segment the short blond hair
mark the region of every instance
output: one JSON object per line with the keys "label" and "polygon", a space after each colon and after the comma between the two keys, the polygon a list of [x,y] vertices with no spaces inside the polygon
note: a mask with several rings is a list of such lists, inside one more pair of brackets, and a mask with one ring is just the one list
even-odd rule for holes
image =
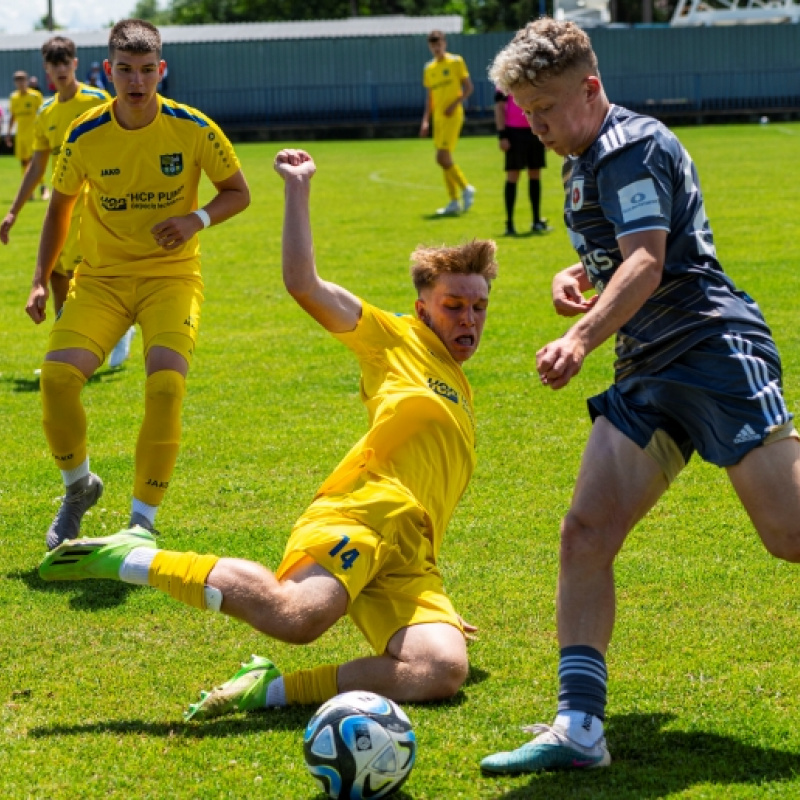
{"label": "short blond hair", "polygon": [[459,246],[418,246],[411,255],[411,264],[410,271],[413,283],[418,293],[435,285],[439,277],[444,274],[477,274],[483,277],[489,287],[498,274],[498,265],[495,259],[496,244],[493,240],[475,240]]}
{"label": "short blond hair", "polygon": [[587,69],[591,74],[599,76],[598,62],[588,36],[582,29],[572,22],[544,17],[531,22],[517,33],[511,43],[498,53],[489,70],[489,78],[506,94],[522,86],[536,86],[546,80],[578,67]]}

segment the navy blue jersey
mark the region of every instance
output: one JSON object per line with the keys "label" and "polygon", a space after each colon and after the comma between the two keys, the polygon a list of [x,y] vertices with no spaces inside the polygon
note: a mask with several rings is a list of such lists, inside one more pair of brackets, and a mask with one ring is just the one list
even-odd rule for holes
{"label": "navy blue jersey", "polygon": [[594,288],[601,293],[623,260],[617,239],[639,231],[662,230],[667,232],[666,254],[661,284],[636,314],[617,333],[615,370],[618,379],[632,373],[658,370],[702,339],[728,329],[767,337],[771,334],[756,303],[745,292],[738,290],[719,264],[695,166],[676,136],[655,119],[612,105],[594,143],[581,156],[565,158],[562,175],[566,194],[564,218],[574,247]]}

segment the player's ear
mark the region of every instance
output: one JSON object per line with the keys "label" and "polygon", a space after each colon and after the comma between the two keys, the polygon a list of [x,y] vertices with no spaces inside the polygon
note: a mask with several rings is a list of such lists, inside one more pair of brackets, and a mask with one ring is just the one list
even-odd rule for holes
{"label": "player's ear", "polygon": [[429,324],[429,319],[425,310],[425,303],[421,298],[417,298],[415,302],[415,311],[419,319],[425,324]]}
{"label": "player's ear", "polygon": [[602,92],[602,86],[599,78],[593,75],[589,75],[584,79],[587,101],[592,102],[600,96]]}

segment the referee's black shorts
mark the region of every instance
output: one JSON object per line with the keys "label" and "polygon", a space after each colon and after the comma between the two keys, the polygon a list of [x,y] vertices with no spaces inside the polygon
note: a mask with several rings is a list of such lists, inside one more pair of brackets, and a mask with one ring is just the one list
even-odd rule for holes
{"label": "referee's black shorts", "polygon": [[505,171],[516,171],[546,168],[545,147],[529,127],[520,128],[507,128],[506,130],[510,144],[509,150],[505,152]]}

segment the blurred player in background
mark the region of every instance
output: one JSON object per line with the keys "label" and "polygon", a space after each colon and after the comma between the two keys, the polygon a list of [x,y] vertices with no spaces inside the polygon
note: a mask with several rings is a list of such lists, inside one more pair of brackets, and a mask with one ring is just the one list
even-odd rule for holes
{"label": "blurred player in background", "polygon": [[505,236],[515,235],[514,214],[519,179],[522,169],[527,170],[529,195],[532,214],[531,232],[538,234],[546,233],[552,230],[540,215],[541,193],[540,170],[546,166],[545,148],[538,137],[534,135],[523,113],[511,97],[497,89],[495,93],[495,120],[500,150],[505,154],[505,163],[506,181],[504,187],[504,198],[506,213],[506,225]]}
{"label": "blurred player in background", "polygon": [[446,593],[437,563],[446,527],[472,475],[476,460],[472,391],[461,366],[479,347],[486,316],[491,284],[497,273],[494,242],[477,240],[459,247],[418,248],[412,255],[411,276],[417,290],[416,317],[385,313],[317,274],[309,216],[310,183],[317,167],[304,151],[285,150],[276,155],[275,168],[285,182],[285,213],[283,233],[283,279],[288,292],[312,318],[354,352],[361,365],[361,395],[369,414],[370,427],[317,492],[311,505],[296,523],[276,574],[252,561],[159,550],[149,533],[137,528],[108,537],[67,542],[44,559],[39,572],[45,580],[113,579],[160,588],[185,604],[222,611],[281,641],[300,644],[311,642],[348,614],[378,655],[281,675],[269,660],[257,656],[226,683],[192,706],[187,716],[201,718],[291,704],[317,704],[347,690],[371,690],[401,702],[448,698],[457,692],[468,675],[465,635],[474,630],[459,617]]}
{"label": "blurred player in background", "polygon": [[[90,471],[86,437],[86,418],[80,395],[84,385],[125,331],[137,321],[142,329],[146,376],[144,418],[137,443],[131,523],[153,530],[156,512],[166,492],[178,454],[185,380],[195,347],[203,298],[198,232],[238,214],[249,205],[249,191],[232,146],[216,124],[196,110],[163,99],[155,92],[163,67],[160,32],[151,24],[140,20],[124,20],[111,28],[106,72],[116,89],[116,99],[87,112],[69,127],[55,169],[53,195],[45,219],[33,283],[26,310],[37,325],[45,319],[48,280],[67,238],[72,211],[77,202],[85,202],[80,221],[81,262],[78,266],[66,301],[50,332],[49,347],[41,372],[44,431],[54,459],[61,472],[67,494],[46,535],[48,549],[78,535],[82,517],[103,493],[103,481]],[[204,208],[197,209],[198,186],[203,171],[213,183],[217,193]]]}
{"label": "blurred player in background", "polygon": [[[6,143],[9,148],[13,147],[15,156],[20,162],[24,174],[33,156],[34,124],[37,112],[43,101],[42,93],[29,86],[28,74],[24,71],[20,70],[13,74],[15,89],[9,97],[10,113],[6,137]],[[43,182],[40,187],[41,196],[43,200],[49,199],[49,191]],[[16,125],[16,135],[12,140],[12,131]]]}
{"label": "blurred player in background", "polygon": [[[79,116],[90,109],[111,99],[106,92],[90,88],[78,82],[74,76],[78,63],[74,42],[66,37],[56,36],[46,41],[41,47],[46,75],[57,86],[57,93],[42,104],[33,128],[33,154],[11,207],[0,225],[0,242],[8,245],[10,232],[26,202],[45,175],[50,155],[57,159],[68,126]],[[50,276],[50,283],[55,314],[59,312],[66,298],[73,271],[81,260],[78,239],[80,214],[83,204],[77,201],[74,208],[68,237]]]}
{"label": "blurred player in background", "polygon": [[[442,169],[446,187],[450,201],[445,207],[438,210],[439,214],[457,214],[462,210],[467,211],[474,203],[475,189],[468,182],[462,171],[453,161],[453,153],[459,138],[464,119],[464,104],[473,91],[473,85],[463,58],[446,52],[446,40],[443,31],[436,30],[429,33],[427,41],[434,59],[426,64],[423,74],[423,84],[427,90],[425,108],[420,129],[420,137],[428,136],[432,117],[434,143],[436,150],[436,161]],[[457,200],[460,191],[462,206]]]}
{"label": "blurred player in background", "polygon": [[587,355],[616,335],[615,381],[608,390],[587,400],[593,423],[568,512],[562,521],[556,619],[560,649],[558,706],[554,723],[532,725],[533,739],[517,749],[488,756],[480,764],[486,771],[515,773],[557,768],[601,768],[611,763],[604,733],[607,692],[606,656],[615,620],[614,562],[630,531],[659,500],[696,450],[702,459],[723,468],[768,552],[789,562],[800,562],[800,442],[782,394],[781,360],[759,306],[725,274],[718,260],[695,164],[676,136],[656,120],[608,102],[589,37],[574,23],[542,18],[528,24],[496,58],[489,75],[503,91],[510,92],[543,143],[564,158],[565,221],[580,261],[556,274],[551,292],[557,314],[579,318],[563,335],[537,351],[537,369],[542,383],[558,391],[578,374]]}

